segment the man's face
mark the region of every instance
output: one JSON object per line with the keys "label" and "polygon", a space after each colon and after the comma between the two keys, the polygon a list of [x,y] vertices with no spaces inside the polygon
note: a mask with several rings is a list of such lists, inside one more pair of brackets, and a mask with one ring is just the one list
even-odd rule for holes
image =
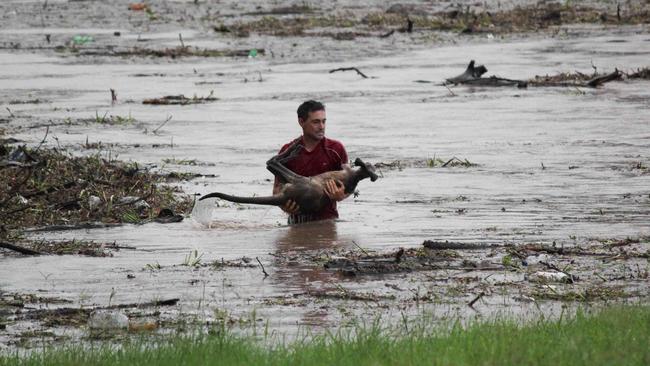
{"label": "man's face", "polygon": [[308,138],[314,140],[320,140],[325,137],[326,114],[325,110],[317,110],[309,113],[306,119],[299,119],[299,123],[303,130],[303,135]]}

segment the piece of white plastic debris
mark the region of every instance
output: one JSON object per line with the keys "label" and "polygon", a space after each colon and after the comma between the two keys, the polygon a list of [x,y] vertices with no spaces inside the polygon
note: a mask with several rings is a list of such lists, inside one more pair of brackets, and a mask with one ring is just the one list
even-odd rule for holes
{"label": "piece of white plastic debris", "polygon": [[529,256],[525,258],[525,261],[527,265],[533,265],[538,264],[541,262],[548,262],[552,258],[547,254],[543,253],[538,255]]}
{"label": "piece of white plastic debris", "polygon": [[544,283],[566,283],[570,282],[570,278],[567,274],[560,272],[553,272],[540,271],[533,273],[528,276],[528,280],[531,282]]}
{"label": "piece of white plastic debris", "polygon": [[127,329],[129,325],[129,318],[122,312],[118,310],[96,310],[91,313],[88,321],[88,325],[91,330],[108,331]]}
{"label": "piece of white plastic debris", "polygon": [[101,198],[100,198],[97,196],[92,195],[88,197],[88,204],[91,211],[96,209],[101,203]]}

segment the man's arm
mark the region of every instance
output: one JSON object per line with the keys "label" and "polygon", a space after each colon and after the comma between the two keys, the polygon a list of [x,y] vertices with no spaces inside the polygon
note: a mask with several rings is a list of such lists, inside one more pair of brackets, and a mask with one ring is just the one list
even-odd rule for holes
{"label": "man's arm", "polygon": [[[337,180],[331,179],[325,182],[325,192],[331,200],[336,201],[341,201],[345,199],[351,195],[351,193],[346,193],[344,184]],[[343,164],[342,169],[348,168],[348,164]]]}

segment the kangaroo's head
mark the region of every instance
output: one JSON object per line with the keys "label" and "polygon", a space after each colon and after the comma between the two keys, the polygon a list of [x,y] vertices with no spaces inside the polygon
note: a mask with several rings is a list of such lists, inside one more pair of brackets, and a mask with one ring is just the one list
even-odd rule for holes
{"label": "kangaroo's head", "polygon": [[364,178],[369,177],[373,182],[377,180],[378,178],[377,174],[375,172],[375,168],[371,163],[367,163],[363,162],[360,158],[357,158],[354,162],[354,166],[359,167],[360,172],[362,172],[362,176],[361,179],[366,179]]}

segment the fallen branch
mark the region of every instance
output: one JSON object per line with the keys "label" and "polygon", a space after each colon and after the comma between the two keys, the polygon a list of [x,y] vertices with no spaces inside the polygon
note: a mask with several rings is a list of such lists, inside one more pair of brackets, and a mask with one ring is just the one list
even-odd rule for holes
{"label": "fallen branch", "polygon": [[[4,212],[3,215],[9,216],[14,214],[34,207],[34,205],[29,204],[24,206],[23,206],[7,212]],[[2,207],[6,201],[1,203],[0,202],[0,207]]]}
{"label": "fallen branch", "polygon": [[259,263],[262,269],[264,276],[264,278],[268,277],[269,275],[265,270],[264,266],[263,265],[259,259],[260,258],[256,257],[257,262]]}
{"label": "fallen branch", "polygon": [[181,48],[185,48],[185,47],[181,33],[179,33],[179,39],[181,44]]}
{"label": "fallen branch", "polygon": [[0,168],[13,167],[27,168],[31,168],[39,164],[39,162],[35,162],[27,164],[15,161],[3,160],[4,161],[0,161]]}
{"label": "fallen branch", "polygon": [[357,73],[358,74],[364,78],[368,78],[368,76],[366,75],[357,68],[355,67],[344,67],[342,68],[334,69],[329,71],[329,73],[332,73],[340,71],[356,71]]}
{"label": "fallen branch", "polygon": [[366,250],[361,247],[353,240],[352,243],[364,253],[365,255],[370,256],[370,255]]}
{"label": "fallen branch", "polygon": [[37,148],[33,151],[35,152],[39,152],[38,151],[45,142],[49,133],[49,126],[47,126],[46,129],[45,135],[42,140],[39,144]]}
{"label": "fallen branch", "polygon": [[630,74],[626,74],[629,79],[650,79],[650,68],[645,68],[639,69],[635,72]]}
{"label": "fallen branch", "polygon": [[484,292],[480,292],[476,297],[467,304],[470,308],[473,308],[473,305],[480,299],[484,296],[485,296],[485,294]]}
{"label": "fallen branch", "polygon": [[386,38],[390,36],[395,33],[395,30],[393,29],[386,33],[379,35],[379,38]]}
{"label": "fallen branch", "polygon": [[106,307],[106,309],[118,309],[138,307],[139,308],[145,307],[168,306],[173,306],[177,304],[180,299],[178,298],[170,298],[172,299],[158,300],[151,301],[149,302],[139,303],[117,304]]}
{"label": "fallen branch", "polygon": [[18,246],[15,245],[10,243],[4,242],[0,242],[0,248],[3,248],[18,252],[19,253],[27,255],[40,255],[41,253],[30,249]]}
{"label": "fallen branch", "polygon": [[586,83],[586,86],[595,88],[607,82],[609,82],[615,80],[619,80],[623,77],[622,76],[621,72],[616,69],[615,70],[615,71],[609,74],[601,76],[596,77],[590,80]]}
{"label": "fallen branch", "polygon": [[152,131],[154,134],[168,122],[174,117],[170,114],[165,121]]}
{"label": "fallen branch", "polygon": [[493,248],[498,246],[496,245],[483,244],[473,243],[466,243],[443,241],[445,242],[439,241],[425,240],[422,244],[425,248],[436,250],[449,250],[472,249],[478,249]]}
{"label": "fallen branch", "polygon": [[36,228],[28,229],[24,230],[27,232],[42,232],[59,231],[74,230],[85,229],[108,228],[120,226],[123,224],[117,223],[91,223],[87,222],[74,225],[54,225]]}

